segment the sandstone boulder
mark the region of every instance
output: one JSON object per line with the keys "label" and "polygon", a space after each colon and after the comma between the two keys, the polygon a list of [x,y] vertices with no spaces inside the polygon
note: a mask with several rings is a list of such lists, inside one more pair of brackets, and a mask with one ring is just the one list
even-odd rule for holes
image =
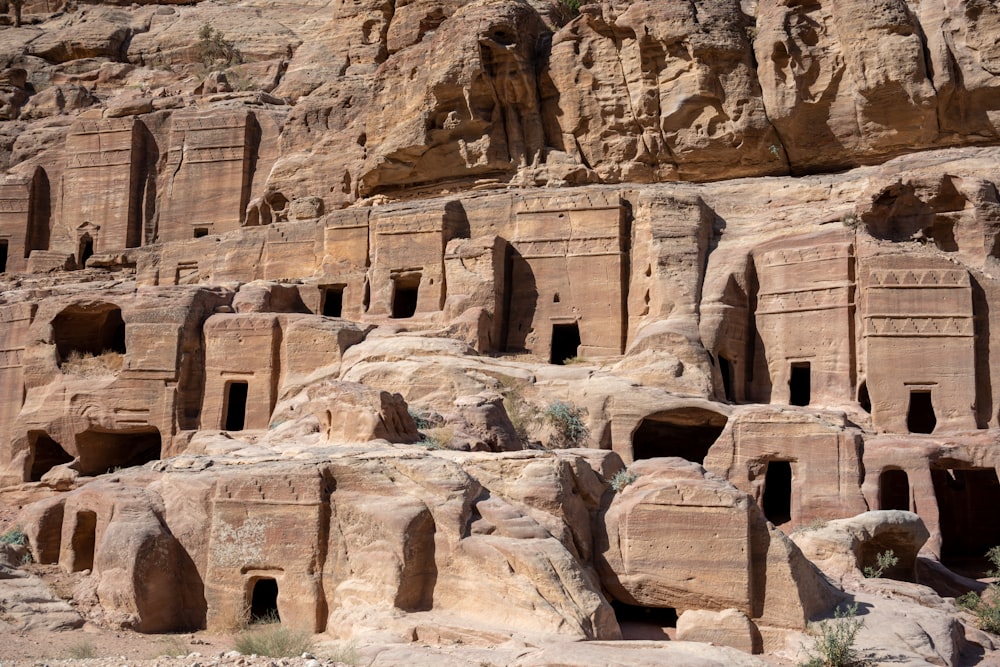
{"label": "sandstone boulder", "polygon": [[805,555],[812,562],[834,581],[841,582],[847,578],[856,578],[868,568],[878,568],[877,557],[890,550],[898,560],[897,564],[885,569],[880,576],[897,579],[914,581],[917,555],[930,535],[921,518],[912,513],[894,510],[869,511],[849,519],[834,520],[817,529],[804,529],[792,534],[792,539]]}

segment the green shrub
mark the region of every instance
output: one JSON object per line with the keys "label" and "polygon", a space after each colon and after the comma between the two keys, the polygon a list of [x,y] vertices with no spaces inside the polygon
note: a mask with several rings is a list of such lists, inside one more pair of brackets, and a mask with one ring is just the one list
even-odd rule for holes
{"label": "green shrub", "polygon": [[254,655],[278,658],[285,657],[296,657],[304,653],[311,653],[314,647],[312,633],[302,630],[293,630],[284,626],[274,617],[252,625],[234,637],[234,648],[243,655]]}
{"label": "green shrub", "polygon": [[418,411],[411,407],[408,407],[408,413],[413,420],[418,430],[422,430],[432,428],[436,424],[431,420],[422,412]]}
{"label": "green shrub", "polygon": [[579,14],[579,10],[582,4],[582,0],[560,0],[562,5],[569,9],[572,15],[575,16]]}
{"label": "green shrub", "polygon": [[223,33],[215,29],[208,23],[204,23],[199,30],[199,41],[197,45],[198,56],[206,68],[212,68],[220,65],[228,67],[242,62],[242,56],[232,41],[226,40]]}
{"label": "green shrub", "polygon": [[[1000,586],[995,582],[989,584],[982,594],[971,591],[955,600],[959,606],[968,610],[976,617],[977,625],[983,630],[995,634],[1000,634]],[[986,555],[992,565],[991,569],[987,572],[988,576],[995,579],[1000,578],[1000,546],[995,546],[988,551]]]}
{"label": "green shrub", "polygon": [[0,535],[0,543],[15,545],[19,546],[28,544],[28,539],[21,527],[14,527],[1,534]]}
{"label": "green shrub", "polygon": [[578,407],[561,401],[557,401],[550,404],[543,413],[544,418],[555,429],[555,435],[552,440],[552,446],[559,448],[582,446],[585,442],[589,435],[589,431],[582,420],[583,411]]}
{"label": "green shrub", "polygon": [[864,620],[856,617],[858,604],[854,603],[845,607],[836,609],[834,619],[823,621],[815,625],[809,625],[814,638],[814,645],[808,653],[810,659],[804,663],[804,667],[848,667],[866,664],[853,646],[857,635],[864,626]]}
{"label": "green shrub", "polygon": [[899,558],[895,556],[894,551],[890,549],[876,555],[876,566],[865,566],[863,571],[865,578],[878,578],[882,576],[885,571],[894,567],[899,563]]}
{"label": "green shrub", "polygon": [[623,489],[638,479],[636,474],[627,470],[625,467],[616,473],[610,480],[610,484],[612,488],[616,493],[620,493]]}

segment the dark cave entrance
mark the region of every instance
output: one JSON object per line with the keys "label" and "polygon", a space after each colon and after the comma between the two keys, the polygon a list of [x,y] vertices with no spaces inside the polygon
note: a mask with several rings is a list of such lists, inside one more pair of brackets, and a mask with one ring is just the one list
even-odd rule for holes
{"label": "dark cave entrance", "polygon": [[128,432],[110,432],[91,430],[80,434],[76,437],[79,460],[78,469],[81,475],[94,476],[108,473],[120,468],[125,468],[142,465],[160,458],[162,445],[160,432],[155,428],[148,427]]}
{"label": "dark cave entrance", "polygon": [[344,285],[336,285],[332,286],[326,286],[321,288],[321,312],[323,316],[340,318],[342,316]]}
{"label": "dark cave entrance", "polygon": [[28,434],[32,441],[31,447],[32,463],[28,481],[40,481],[43,475],[56,466],[71,462],[74,458],[57,442],[45,433]]}
{"label": "dark cave entrance", "polygon": [[244,429],[245,425],[246,410],[248,394],[248,383],[245,381],[231,381],[226,384],[225,407],[224,413],[225,417],[224,430],[229,431],[240,431]]}
{"label": "dark cave entrance", "polygon": [[907,473],[899,469],[889,469],[882,472],[879,479],[879,508],[883,510],[897,510],[910,511],[910,490]]}
{"label": "dark cave entrance", "polygon": [[76,523],[71,542],[73,558],[70,570],[74,572],[93,569],[96,541],[97,514],[92,511],[79,511],[76,515]]}
{"label": "dark cave entrance", "polygon": [[990,567],[985,555],[989,549],[1000,544],[1000,515],[996,511],[1000,504],[1000,481],[994,468],[961,469],[931,468],[931,477],[938,506],[940,531],[942,536],[941,558],[943,563],[963,575],[976,577],[983,576]]}
{"label": "dark cave entrance", "polygon": [[274,578],[260,578],[253,582],[250,606],[250,623],[266,623],[280,621],[277,604],[278,596],[278,584]]}
{"label": "dark cave entrance", "polygon": [[936,417],[933,406],[930,390],[911,390],[907,415],[907,427],[910,433],[932,434],[936,426]]}
{"label": "dark cave entrance", "polygon": [[575,322],[571,324],[557,324],[553,325],[550,353],[550,363],[558,365],[564,365],[567,360],[572,359],[578,356],[578,351],[581,341],[578,323]]}
{"label": "dark cave entrance", "polygon": [[726,358],[720,355],[718,358],[720,371],[722,378],[725,399],[729,402],[735,402],[734,383],[734,375],[733,364]]}
{"label": "dark cave entrance", "polygon": [[791,373],[789,383],[789,403],[794,406],[808,406],[811,401],[811,366],[809,362],[798,362],[791,365]]}
{"label": "dark cave entrance", "polygon": [[52,333],[58,354],[60,366],[73,352],[96,357],[108,352],[122,354],[126,354],[126,326],[122,316],[121,309],[114,305],[105,303],[94,306],[70,306],[61,311],[52,322]]}
{"label": "dark cave entrance", "polygon": [[392,314],[392,319],[405,319],[413,317],[416,313],[421,275],[417,274],[396,277],[393,281]]}
{"label": "dark cave entrance", "polygon": [[679,457],[702,465],[710,449],[724,429],[727,419],[724,415],[699,408],[682,408],[653,414],[643,419],[632,436],[633,456],[634,460],[672,456]]}
{"label": "dark cave entrance", "polygon": [[85,235],[80,238],[78,249],[78,266],[81,268],[85,268],[87,260],[94,254],[94,243],[92,238],[88,235]]}
{"label": "dark cave entrance", "polygon": [[666,640],[670,639],[668,631],[676,628],[678,616],[675,608],[647,607],[627,604],[616,600],[611,600],[611,605],[621,630],[623,639],[628,640]]}
{"label": "dark cave entrance", "polygon": [[865,412],[870,414],[872,410],[871,401],[867,386],[867,382],[865,381],[860,384],[858,391],[858,402],[860,406]]}
{"label": "dark cave entrance", "polygon": [[8,256],[9,242],[6,240],[0,240],[0,273],[6,272],[6,267]]}
{"label": "dark cave entrance", "polygon": [[792,481],[792,473],[790,461],[770,461],[767,465],[762,501],[762,509],[767,519],[777,526],[783,525],[791,520]]}

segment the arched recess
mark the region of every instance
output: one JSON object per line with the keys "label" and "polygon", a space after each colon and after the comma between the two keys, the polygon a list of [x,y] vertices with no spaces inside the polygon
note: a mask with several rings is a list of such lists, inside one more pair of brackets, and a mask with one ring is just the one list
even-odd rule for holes
{"label": "arched recess", "polygon": [[667,410],[652,414],[642,419],[632,435],[633,458],[637,460],[650,458],[675,456],[701,464],[726,425],[728,418],[723,414],[699,407],[686,407]]}
{"label": "arched recess", "polygon": [[903,470],[896,468],[883,470],[879,477],[879,510],[897,510],[910,511],[910,487],[907,473]]}
{"label": "arched recess", "polygon": [[86,355],[98,356],[105,352],[126,353],[126,328],[120,307],[110,303],[97,304],[75,305],[69,306],[59,313],[52,322],[53,340],[56,345],[60,366],[74,352]]}
{"label": "arched recess", "polygon": [[29,432],[29,438],[31,454],[31,464],[29,476],[29,481],[40,481],[43,475],[56,466],[71,462],[74,457],[67,452],[62,446],[47,434],[40,432]]}

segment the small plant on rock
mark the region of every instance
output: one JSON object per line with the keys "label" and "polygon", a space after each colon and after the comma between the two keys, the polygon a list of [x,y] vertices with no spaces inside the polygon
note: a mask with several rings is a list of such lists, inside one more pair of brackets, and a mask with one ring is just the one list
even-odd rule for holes
{"label": "small plant on rock", "polygon": [[589,431],[581,418],[584,413],[582,409],[571,404],[559,401],[549,404],[544,413],[544,418],[556,431],[551,443],[554,447],[563,448],[582,446],[585,442],[589,435]]}
{"label": "small plant on rock", "polygon": [[865,578],[881,578],[885,571],[894,567],[899,564],[899,558],[895,556],[894,551],[890,549],[876,555],[876,566],[866,566],[863,571]]}
{"label": "small plant on rock", "polygon": [[0,535],[0,543],[1,543],[19,546],[27,544],[28,540],[27,536],[20,527],[14,527],[1,534]]}
{"label": "small plant on rock", "polygon": [[636,474],[624,468],[614,474],[610,481],[611,488],[617,493],[620,493],[626,487],[636,481],[638,477]]}
{"label": "small plant on rock", "polygon": [[[955,600],[959,606],[971,612],[976,618],[977,624],[983,630],[995,634],[1000,634],[1000,584],[994,582],[987,585],[986,590],[981,593],[971,591]],[[987,572],[989,577],[996,579],[1000,578],[1000,546],[995,546],[988,551],[986,555],[993,567]]]}
{"label": "small plant on rock", "polygon": [[809,653],[809,660],[803,663],[804,667],[853,667],[867,664],[854,647],[855,640],[864,625],[864,620],[857,617],[858,603],[854,603],[836,610],[834,619],[823,621],[815,625],[810,624],[810,629],[814,636],[814,644]]}
{"label": "small plant on rock", "polygon": [[210,69],[220,65],[226,67],[242,63],[242,55],[232,41],[226,39],[223,33],[207,23],[203,23],[199,31],[199,41],[197,45],[198,56],[204,65]]}

